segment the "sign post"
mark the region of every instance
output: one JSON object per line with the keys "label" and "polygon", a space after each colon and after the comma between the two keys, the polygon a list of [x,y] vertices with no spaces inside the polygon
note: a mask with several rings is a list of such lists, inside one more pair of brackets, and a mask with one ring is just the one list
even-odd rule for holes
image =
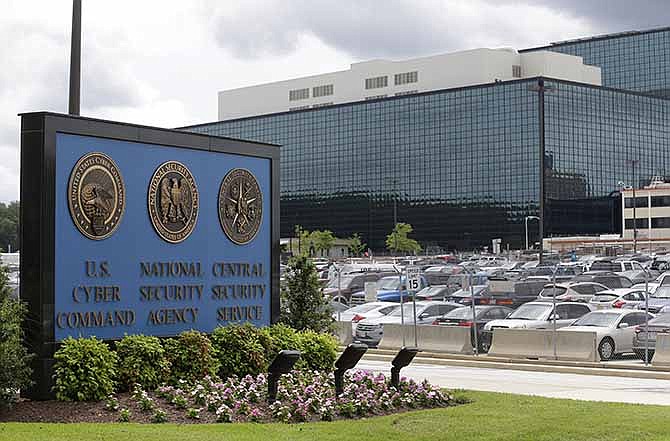
{"label": "sign post", "polygon": [[413,306],[413,310],[414,342],[414,346],[418,347],[417,325],[416,306],[416,294],[420,289],[421,284],[420,273],[420,269],[415,266],[408,266],[406,269],[407,288],[408,294],[411,293],[412,297]]}
{"label": "sign post", "polygon": [[52,398],[54,353],[60,342],[69,337],[94,337],[110,341],[136,334],[169,337],[193,329],[210,334],[217,326],[247,322],[263,327],[279,320],[279,149],[273,145],[44,112],[21,114],[21,229],[20,296],[27,303],[26,340],[33,358],[33,386],[21,392],[34,400]]}

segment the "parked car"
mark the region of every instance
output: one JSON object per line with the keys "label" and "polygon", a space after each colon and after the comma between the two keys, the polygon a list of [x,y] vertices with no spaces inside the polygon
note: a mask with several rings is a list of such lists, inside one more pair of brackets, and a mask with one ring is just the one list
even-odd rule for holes
{"label": "parked car", "polygon": [[[410,298],[410,294],[407,290],[405,280],[405,276],[394,275],[381,278],[377,282],[377,286],[376,301],[399,302],[402,295],[404,301],[406,301]],[[365,303],[365,291],[360,291],[352,294],[350,302],[351,306]],[[420,276],[420,288],[422,289],[429,285],[423,276]]]}
{"label": "parked car", "polygon": [[420,291],[416,295],[416,299],[421,301],[436,300],[444,300],[445,296],[447,296],[449,292],[449,289],[447,285],[432,285],[426,287]]}
{"label": "parked car", "polygon": [[613,289],[599,292],[592,297],[589,303],[593,308],[595,310],[599,309],[622,308],[631,309],[636,308],[639,304],[643,304],[646,296],[644,290],[642,290],[631,288],[621,288],[619,289]]}
{"label": "parked car", "polygon": [[[378,345],[383,335],[383,324],[400,324],[403,317],[406,324],[413,324],[413,303],[411,302],[398,307],[387,315],[371,318],[367,318],[358,322],[355,333],[355,340],[359,341],[373,347]],[[432,301],[426,302],[416,302],[417,325],[428,325],[432,323],[437,316],[443,315],[456,308],[463,307],[460,305],[446,302]]]}
{"label": "parked car", "polygon": [[339,296],[344,297],[349,303],[352,293],[364,290],[366,282],[376,282],[384,277],[390,276],[394,273],[386,272],[359,272],[357,273],[350,273],[341,275],[339,279],[339,292],[338,289],[338,278],[336,277],[330,281],[323,291],[324,295],[330,298],[335,298]]}
{"label": "parked car", "polygon": [[656,282],[648,282],[646,283],[638,283],[632,286],[631,289],[643,290],[643,292],[646,288],[650,295],[653,295],[656,290],[660,285]]}
{"label": "parked car", "polygon": [[505,306],[489,305],[475,305],[475,319],[473,322],[473,313],[471,307],[467,307],[455,309],[443,316],[437,317],[433,323],[434,325],[453,326],[465,326],[471,328],[471,340],[474,348],[474,328],[473,323],[477,324],[478,352],[487,352],[490,346],[490,340],[488,345],[483,344],[482,335],[485,325],[490,322],[505,318],[514,310]]}
{"label": "parked car", "polygon": [[611,289],[622,288],[629,288],[634,284],[626,277],[613,272],[605,271],[587,271],[577,276],[572,279],[573,282],[588,282],[599,283]]}
{"label": "parked car", "polygon": [[[660,312],[665,307],[670,306],[670,285],[661,285],[649,296],[648,303],[648,311],[655,314]],[[643,303],[637,306],[638,309],[645,309],[645,304]]]}
{"label": "parked car", "polygon": [[[339,314],[339,321],[350,321],[352,325],[352,331],[355,335],[355,332],[358,322],[367,318],[379,317],[387,315],[399,307],[399,303],[385,302],[371,302],[355,306],[344,311]],[[336,321],[338,318],[338,314],[334,312],[333,317]]]}
{"label": "parked car", "polygon": [[423,274],[427,281],[431,285],[446,285],[449,279],[452,275],[457,267],[454,265],[440,265],[438,266],[431,266],[426,269]]}
{"label": "parked car", "polygon": [[461,289],[445,296],[444,300],[448,302],[459,303],[457,304],[467,305],[471,304],[473,294],[475,299],[475,304],[488,304],[489,300],[488,289],[488,285],[473,285],[471,288]]}
{"label": "parked car", "polygon": [[[634,329],[633,346],[633,351],[640,359],[644,360],[645,354],[645,349],[648,348],[649,361],[651,361],[655,352],[656,340],[656,335],[659,333],[670,333],[670,313],[664,313],[655,317],[648,322],[648,329],[645,325],[644,322]],[[648,330],[648,340],[647,337],[647,328]]]}
{"label": "parked car", "polygon": [[598,283],[590,282],[578,282],[576,283],[571,283],[551,284],[547,284],[538,295],[537,300],[542,301],[552,301],[553,297],[556,296],[556,301],[569,301],[588,302],[594,294],[603,291],[608,290],[608,287]]}
{"label": "parked car", "polygon": [[556,304],[556,315],[554,318],[553,309],[553,303],[541,302],[529,302],[519,307],[504,319],[491,321],[485,325],[482,337],[483,347],[486,352],[490,346],[492,339],[493,330],[497,328],[553,329],[553,322],[555,318],[557,328],[568,326],[578,319],[592,311],[591,306],[587,304],[578,302],[562,302]]}
{"label": "parked car", "polygon": [[[597,348],[600,359],[605,361],[612,359],[615,355],[633,352],[633,338],[635,331],[635,327],[645,322],[646,313],[642,311],[627,309],[607,309],[590,312],[576,321],[571,325],[561,329],[557,332],[569,332],[588,331],[596,333],[597,343]],[[650,314],[649,319],[654,318]]]}

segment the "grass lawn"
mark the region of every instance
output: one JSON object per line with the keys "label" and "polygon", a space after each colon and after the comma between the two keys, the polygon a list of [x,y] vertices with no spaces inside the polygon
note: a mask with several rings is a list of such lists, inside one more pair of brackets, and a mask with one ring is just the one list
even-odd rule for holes
{"label": "grass lawn", "polygon": [[458,440],[561,441],[583,440],[606,441],[670,440],[670,407],[621,404],[610,404],[468,391],[465,395],[472,399],[472,403],[452,408],[414,412],[362,420],[288,425],[278,424],[151,425],[129,424],[38,424],[12,423],[0,424],[0,440],[41,441],[87,441],[102,440],[127,441],[300,440],[317,441],[354,439],[368,441]]}

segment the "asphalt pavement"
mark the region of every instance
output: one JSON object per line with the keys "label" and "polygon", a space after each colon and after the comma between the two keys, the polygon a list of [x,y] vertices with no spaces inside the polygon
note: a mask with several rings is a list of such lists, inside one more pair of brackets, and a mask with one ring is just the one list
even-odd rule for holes
{"label": "asphalt pavement", "polygon": [[[632,378],[560,373],[520,371],[504,369],[450,366],[423,364],[414,364],[401,370],[401,375],[420,381],[427,379],[433,384],[446,388],[509,393],[581,400],[665,405],[670,405],[670,381],[666,380]],[[390,374],[390,362],[361,360],[356,368]]]}

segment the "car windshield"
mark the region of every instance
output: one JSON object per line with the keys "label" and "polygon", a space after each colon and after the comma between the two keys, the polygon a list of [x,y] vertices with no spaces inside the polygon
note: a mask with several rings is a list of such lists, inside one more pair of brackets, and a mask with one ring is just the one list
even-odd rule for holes
{"label": "car windshield", "polygon": [[[471,289],[460,289],[451,294],[451,296],[456,297],[471,297],[470,290]],[[476,296],[482,294],[482,293],[486,288],[486,286],[474,286],[472,290],[474,291],[474,295]]]}
{"label": "car windshield", "polygon": [[606,327],[610,327],[614,325],[614,324],[621,315],[618,313],[589,313],[584,316],[575,322],[572,326],[583,326]]}
{"label": "car windshield", "polygon": [[670,327],[670,313],[662,313],[651,320],[649,321],[649,325],[656,326],[665,326]]}
{"label": "car windshield", "polygon": [[418,296],[428,296],[436,294],[440,292],[444,287],[440,286],[433,286],[425,288],[417,293]]}
{"label": "car windshield", "polygon": [[397,277],[388,277],[380,279],[377,283],[377,289],[382,290],[397,290],[400,284],[399,278]]}
{"label": "car windshield", "polygon": [[529,304],[524,304],[517,309],[508,317],[509,319],[528,320],[538,320],[542,318],[547,312],[551,310],[552,306],[551,305]]}
{"label": "car windshield", "polygon": [[[413,317],[413,303],[405,303],[402,308],[399,307],[389,314],[389,316],[393,316],[400,317],[402,312],[405,318],[409,317]],[[421,314],[421,312],[424,308],[417,305],[416,313],[417,311],[417,316]]]}
{"label": "car windshield", "polygon": [[381,305],[371,304],[362,304],[349,309],[345,312],[358,314],[359,313],[365,313],[379,307]]}
{"label": "car windshield", "polygon": [[559,296],[565,293],[567,289],[563,287],[555,286],[557,287],[551,287],[543,288],[539,295],[542,297],[548,297]]}
{"label": "car windshield", "polygon": [[[448,313],[444,317],[448,319],[459,319],[472,318],[472,308],[468,307],[463,307],[461,308],[457,308]],[[479,316],[481,312],[481,307],[475,307],[475,311],[477,316]]]}
{"label": "car windshield", "polygon": [[591,271],[620,271],[621,267],[620,264],[614,263],[615,262],[603,261],[597,261],[593,263],[592,264],[590,268]]}
{"label": "car windshield", "polygon": [[670,298],[670,286],[659,286],[654,293],[653,298],[662,298],[666,299]]}
{"label": "car windshield", "polygon": [[618,296],[614,294],[604,294],[600,294],[594,295],[591,300],[593,301],[600,302],[607,302],[615,300]]}

